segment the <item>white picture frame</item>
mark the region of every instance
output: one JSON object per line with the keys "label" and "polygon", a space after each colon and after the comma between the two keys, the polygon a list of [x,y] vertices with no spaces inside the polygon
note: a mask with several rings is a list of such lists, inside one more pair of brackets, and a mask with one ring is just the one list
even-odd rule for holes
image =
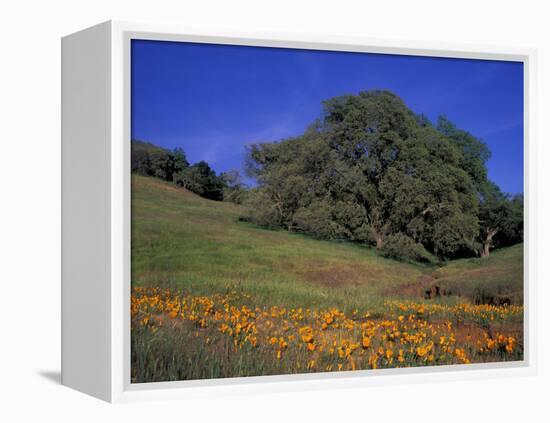
{"label": "white picture frame", "polygon": [[[62,384],[110,402],[163,399],[213,395],[344,388],[365,386],[534,375],[536,371],[536,258],[535,245],[537,176],[535,167],[536,143],[533,130],[536,116],[536,50],[526,48],[473,45],[284,33],[243,33],[234,31],[109,21],[62,38]],[[130,123],[130,42],[132,38],[207,43],[446,57],[520,61],[524,63],[524,144],[525,218],[524,279],[525,316],[524,323],[525,353],[523,362],[514,362],[326,373],[134,384],[130,383]]]}

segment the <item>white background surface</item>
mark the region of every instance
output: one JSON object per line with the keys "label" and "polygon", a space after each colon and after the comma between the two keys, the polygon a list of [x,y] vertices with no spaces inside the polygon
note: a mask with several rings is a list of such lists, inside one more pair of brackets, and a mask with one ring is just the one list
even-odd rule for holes
{"label": "white background surface", "polygon": [[[548,321],[548,224],[545,216],[549,214],[548,189],[544,181],[549,180],[548,149],[545,143],[550,134],[547,124],[550,111],[550,42],[549,10],[543,1],[409,1],[300,1],[295,0],[167,1],[120,0],[116,1],[3,1],[0,7],[0,199],[0,421],[123,421],[127,422],[186,421],[346,421],[350,420],[475,422],[480,421],[548,421],[550,383]],[[111,405],[59,386],[60,329],[60,36],[109,19],[177,23],[185,25],[362,36],[525,46],[539,48],[538,148],[539,172],[539,269],[539,376],[530,378],[394,386],[361,389],[216,398],[173,402]]]}

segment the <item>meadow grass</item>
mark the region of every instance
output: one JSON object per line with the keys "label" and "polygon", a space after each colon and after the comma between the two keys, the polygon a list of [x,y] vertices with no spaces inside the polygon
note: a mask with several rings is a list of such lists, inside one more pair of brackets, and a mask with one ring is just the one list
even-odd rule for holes
{"label": "meadow grass", "polygon": [[207,200],[159,180],[133,175],[132,202],[132,281],[134,286],[156,286],[186,289],[199,295],[217,292],[228,287],[252,294],[260,304],[295,306],[327,306],[354,307],[359,304],[367,305],[382,304],[380,294],[416,279],[432,269],[427,266],[398,262],[378,256],[374,249],[342,242],[331,242],[312,239],[302,235],[279,231],[266,230],[238,220],[243,211],[238,205]]}
{"label": "meadow grass", "polygon": [[483,259],[475,258],[455,260],[448,263],[435,271],[433,275],[441,286],[453,294],[480,300],[480,302],[484,302],[491,297],[506,297],[516,304],[523,304],[523,243],[494,251],[489,257]]}
{"label": "meadow grass", "polygon": [[[200,299],[207,302],[218,296],[231,296],[232,313],[220,307],[221,317],[209,309],[201,320],[194,313],[182,314],[182,302],[171,317],[166,317],[167,310],[153,301],[144,310],[137,306],[132,321],[132,372],[134,381],[172,380],[321,371],[360,368],[388,367],[518,359],[522,357],[522,335],[523,245],[497,250],[487,259],[467,259],[451,261],[440,266],[400,262],[379,256],[375,249],[347,242],[324,241],[285,231],[267,230],[239,220],[244,208],[231,203],[210,201],[158,179],[132,175],[132,286],[134,290],[159,289],[169,292],[181,301]],[[293,345],[283,332],[267,327],[264,319],[247,316],[247,323],[254,322],[246,339],[235,335],[235,326],[246,310],[254,310],[259,317],[274,308],[288,310],[307,310],[307,316],[295,321],[292,331],[298,333],[301,325],[308,325],[318,331],[316,340],[326,336],[324,352],[307,350],[309,344],[297,341],[295,351],[268,343],[274,335]],[[414,330],[425,335],[398,361],[400,350],[385,338],[385,318],[398,330],[402,330],[399,314],[417,316],[425,327],[415,326]],[[334,328],[331,337],[321,330],[319,317],[337,310],[348,329]],[[364,338],[363,324],[375,325],[380,330],[376,353],[358,347]],[[509,298],[519,309],[502,308],[464,307],[478,300]],[[435,334],[445,334],[447,341],[451,332],[444,327],[449,323],[453,324],[452,334],[463,344],[438,345]],[[431,300],[423,299],[424,289],[437,284],[447,294]],[[351,344],[358,352],[341,357],[330,351],[329,341],[347,350]],[[233,327],[231,336],[221,330],[223,321]],[[433,354],[419,355],[415,348],[430,348]],[[500,344],[492,339],[503,333],[508,334]],[[515,348],[509,353],[505,351],[509,337]],[[482,352],[488,342],[495,342],[495,347]],[[279,316],[278,326],[289,325]],[[370,320],[363,320],[366,312]]]}
{"label": "meadow grass", "polygon": [[524,314],[521,306],[462,305],[454,307],[409,303],[391,302],[386,304],[387,311],[383,317],[356,311],[345,313],[337,308],[320,309],[255,306],[253,297],[235,292],[196,296],[161,288],[135,288],[132,295],[132,381],[136,383],[154,381],[300,373],[308,372],[427,366],[481,362],[521,360],[523,356],[522,328],[514,322]]}
{"label": "meadow grass", "polygon": [[439,300],[448,304],[473,298],[483,289],[493,295],[507,295],[517,303],[522,304],[523,278],[523,246],[519,245],[496,251],[487,259],[472,258],[452,261],[440,267],[429,265],[405,263],[379,257],[374,249],[344,242],[321,241],[298,234],[264,229],[238,220],[244,211],[240,206],[230,203],[210,201],[157,179],[133,175],[132,181],[132,286],[158,286],[185,289],[198,294],[208,294],[229,288],[253,294],[259,303],[269,305],[302,306],[337,306],[347,308],[361,306],[379,306],[388,298],[402,299],[413,296],[420,301],[425,283],[436,283],[453,295]]}

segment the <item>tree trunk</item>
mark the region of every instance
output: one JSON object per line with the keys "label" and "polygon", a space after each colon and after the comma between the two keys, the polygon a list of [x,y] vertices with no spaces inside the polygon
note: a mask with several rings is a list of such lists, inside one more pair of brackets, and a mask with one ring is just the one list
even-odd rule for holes
{"label": "tree trunk", "polygon": [[283,202],[281,197],[279,193],[274,193],[273,198],[274,196],[274,205],[277,210],[279,214],[279,226],[283,226],[284,219],[283,206]]}
{"label": "tree trunk", "polygon": [[498,231],[498,229],[494,229],[488,228],[486,231],[486,237],[483,243],[483,248],[480,252],[480,257],[485,258],[490,256],[490,249],[492,244],[492,240]]}
{"label": "tree trunk", "polygon": [[376,248],[379,249],[383,247],[384,241],[385,236],[388,234],[390,225],[388,223],[382,224],[381,212],[377,209],[375,207],[369,216],[369,222],[370,226],[371,234],[374,239],[376,243]]}
{"label": "tree trunk", "polygon": [[480,252],[480,257],[485,258],[485,257],[489,257],[490,253],[490,242],[485,241],[483,245],[483,249]]}
{"label": "tree trunk", "polygon": [[376,249],[381,249],[384,243],[384,239],[387,233],[387,225],[386,225],[379,230],[372,228],[371,229],[371,233],[373,238],[374,238],[376,245]]}

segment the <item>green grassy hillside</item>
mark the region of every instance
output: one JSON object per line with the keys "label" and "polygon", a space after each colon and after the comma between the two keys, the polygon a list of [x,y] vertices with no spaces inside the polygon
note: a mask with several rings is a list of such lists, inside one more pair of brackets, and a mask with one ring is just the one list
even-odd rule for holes
{"label": "green grassy hillside", "polygon": [[[382,258],[373,249],[347,243],[326,242],[283,231],[269,231],[238,220],[243,210],[235,204],[209,201],[159,179],[132,176],[132,290],[131,305],[132,331],[131,343],[132,382],[144,382],[246,376],[503,361],[523,360],[523,306],[470,305],[478,299],[512,298],[515,304],[521,301],[522,245],[495,252],[490,258],[453,261],[442,267],[404,263]],[[436,286],[447,295],[425,300],[425,291]]]}
{"label": "green grassy hillside", "polygon": [[490,297],[507,298],[516,304],[523,304],[523,244],[518,244],[511,247],[499,249],[493,252],[490,257],[482,259],[477,258],[456,260],[437,270],[432,275],[440,286],[453,294],[473,298],[477,298],[482,302],[486,302]]}
{"label": "green grassy hillside", "polygon": [[252,295],[258,304],[285,306],[359,308],[380,309],[387,298],[422,300],[423,291],[436,283],[454,295],[438,301],[470,301],[483,290],[496,295],[509,295],[517,302],[521,299],[522,281],[522,245],[496,252],[487,260],[473,259],[454,261],[441,268],[404,263],[382,258],[372,249],[346,243],[321,241],[288,232],[266,230],[238,220],[243,209],[234,204],[207,200],[157,179],[132,175],[132,281],[134,286],[176,287],[197,294],[207,294],[235,290]]}

